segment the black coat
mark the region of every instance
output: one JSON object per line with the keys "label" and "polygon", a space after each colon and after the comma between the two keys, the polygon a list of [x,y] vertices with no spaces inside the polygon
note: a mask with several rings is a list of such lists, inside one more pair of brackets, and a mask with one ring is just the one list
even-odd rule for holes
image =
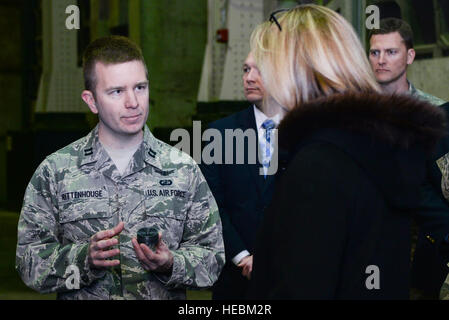
{"label": "black coat", "polygon": [[[277,181],[272,203],[267,211],[259,233],[254,257],[253,276],[249,298],[268,299],[407,299],[409,294],[410,234],[410,217],[417,213],[420,200],[420,188],[426,177],[426,159],[436,142],[445,132],[445,113],[436,107],[404,96],[382,96],[374,95],[338,95],[313,101],[292,111],[283,120],[279,129],[279,142],[292,152],[291,161],[282,177]],[[379,279],[378,289],[373,279]]]}
{"label": "black coat", "polygon": [[[263,216],[264,211],[271,200],[273,188],[274,176],[270,176],[266,179],[258,173],[261,167],[257,155],[250,155],[255,158],[256,162],[251,161],[248,152],[252,149],[248,147],[249,140],[245,140],[244,150],[244,162],[236,165],[236,158],[237,140],[226,146],[224,139],[226,129],[234,130],[239,129],[243,131],[250,130],[254,133],[255,138],[252,142],[256,144],[254,149],[257,153],[258,141],[254,110],[252,106],[244,110],[210,124],[208,128],[218,130],[222,138],[222,164],[213,164],[207,165],[203,162],[200,167],[217,202],[222,222],[226,259],[226,263],[220,276],[213,288],[213,298],[218,299],[244,299],[249,281],[241,273],[242,269],[234,265],[232,258],[242,251],[247,249],[252,255],[256,237],[256,233]],[[233,152],[234,157],[232,163],[225,164],[225,157],[228,152]]]}
{"label": "black coat", "polygon": [[[428,163],[427,169],[428,181],[422,188],[421,207],[421,217],[425,216],[426,218],[433,217],[433,223],[419,228],[419,231],[413,260],[411,277],[412,281],[412,287],[419,290],[419,292],[425,299],[438,299],[440,294],[441,287],[449,271],[447,264],[448,250],[447,245],[442,248],[435,239],[440,237],[434,234],[435,230],[434,225],[439,225],[441,221],[449,219],[449,203],[442,193],[441,184],[442,174],[435,161],[449,152],[449,136],[445,136],[444,138],[439,140],[431,158]],[[449,116],[448,112],[449,106],[449,102],[438,107],[445,110],[447,120]]]}

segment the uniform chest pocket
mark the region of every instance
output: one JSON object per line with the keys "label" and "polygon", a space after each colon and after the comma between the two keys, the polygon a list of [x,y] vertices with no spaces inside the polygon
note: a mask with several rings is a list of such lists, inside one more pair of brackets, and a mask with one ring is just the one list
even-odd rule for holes
{"label": "uniform chest pocket", "polygon": [[62,209],[60,215],[60,221],[62,236],[65,241],[72,242],[80,241],[88,239],[98,232],[112,228],[114,223],[109,204],[109,200],[106,198],[101,199],[80,199],[72,200],[66,203],[62,204]]}
{"label": "uniform chest pocket", "polygon": [[170,249],[176,249],[182,239],[182,238],[187,211],[189,204],[187,194],[188,193],[180,190],[159,188],[160,189],[155,189],[147,190],[145,197],[145,224],[153,226],[157,228],[162,232],[164,241],[168,244]]}

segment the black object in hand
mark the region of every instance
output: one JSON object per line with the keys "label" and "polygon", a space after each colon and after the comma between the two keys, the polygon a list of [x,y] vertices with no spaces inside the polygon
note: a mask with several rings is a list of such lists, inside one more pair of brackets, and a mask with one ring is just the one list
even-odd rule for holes
{"label": "black object in hand", "polygon": [[147,245],[150,249],[154,250],[158,242],[159,238],[158,232],[157,228],[153,227],[146,227],[138,230],[137,235],[137,239],[138,243],[142,243]]}

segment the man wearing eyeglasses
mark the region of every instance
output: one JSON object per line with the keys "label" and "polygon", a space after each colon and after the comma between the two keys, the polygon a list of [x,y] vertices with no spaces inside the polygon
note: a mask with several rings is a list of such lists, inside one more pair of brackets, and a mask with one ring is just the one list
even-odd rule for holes
{"label": "man wearing eyeglasses", "polygon": [[[18,226],[18,240],[16,256],[16,268],[26,285],[42,293],[56,292],[60,299],[186,299],[186,288],[209,288],[216,281],[224,263],[224,252],[221,223],[216,202],[197,164],[187,155],[176,152],[174,148],[155,138],[146,125],[149,109],[149,85],[147,69],[140,48],[125,37],[112,36],[95,40],[86,49],[83,61],[85,88],[81,97],[93,113],[99,115],[99,124],[86,136],[47,157],[35,172],[27,188]],[[153,227],[154,242],[137,242],[137,235],[143,227]],[[175,164],[173,154],[180,155]]]}
{"label": "man wearing eyeglasses", "polygon": [[[270,201],[273,189],[274,174],[261,174],[261,169],[266,171],[262,164],[252,164],[247,161],[250,147],[245,144],[245,164],[214,164],[208,165],[202,164],[201,168],[217,201],[223,225],[223,233],[226,257],[226,263],[217,283],[213,286],[213,299],[217,300],[238,299],[245,299],[249,281],[251,277],[253,261],[253,250],[258,226],[263,216],[263,212]],[[252,55],[249,53],[243,65],[243,86],[245,97],[252,104],[249,108],[223,119],[213,122],[209,127],[219,130],[223,138],[227,129],[241,129],[244,133],[248,130],[254,132],[259,150],[263,152],[267,150],[267,134],[277,126],[282,118],[282,113],[269,109],[263,104],[264,94],[264,88],[259,70]],[[238,147],[234,145],[233,150],[234,154]]]}

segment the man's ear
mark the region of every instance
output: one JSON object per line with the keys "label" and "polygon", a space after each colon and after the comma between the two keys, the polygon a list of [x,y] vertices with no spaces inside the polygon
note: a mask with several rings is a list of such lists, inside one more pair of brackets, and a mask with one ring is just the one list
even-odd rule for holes
{"label": "man's ear", "polygon": [[95,99],[92,92],[88,90],[84,90],[81,95],[81,96],[83,100],[88,106],[92,113],[97,114],[98,114],[98,110],[96,104]]}
{"label": "man's ear", "polygon": [[410,65],[412,64],[415,58],[416,54],[415,50],[412,48],[410,49],[408,49],[407,54],[407,64]]}

